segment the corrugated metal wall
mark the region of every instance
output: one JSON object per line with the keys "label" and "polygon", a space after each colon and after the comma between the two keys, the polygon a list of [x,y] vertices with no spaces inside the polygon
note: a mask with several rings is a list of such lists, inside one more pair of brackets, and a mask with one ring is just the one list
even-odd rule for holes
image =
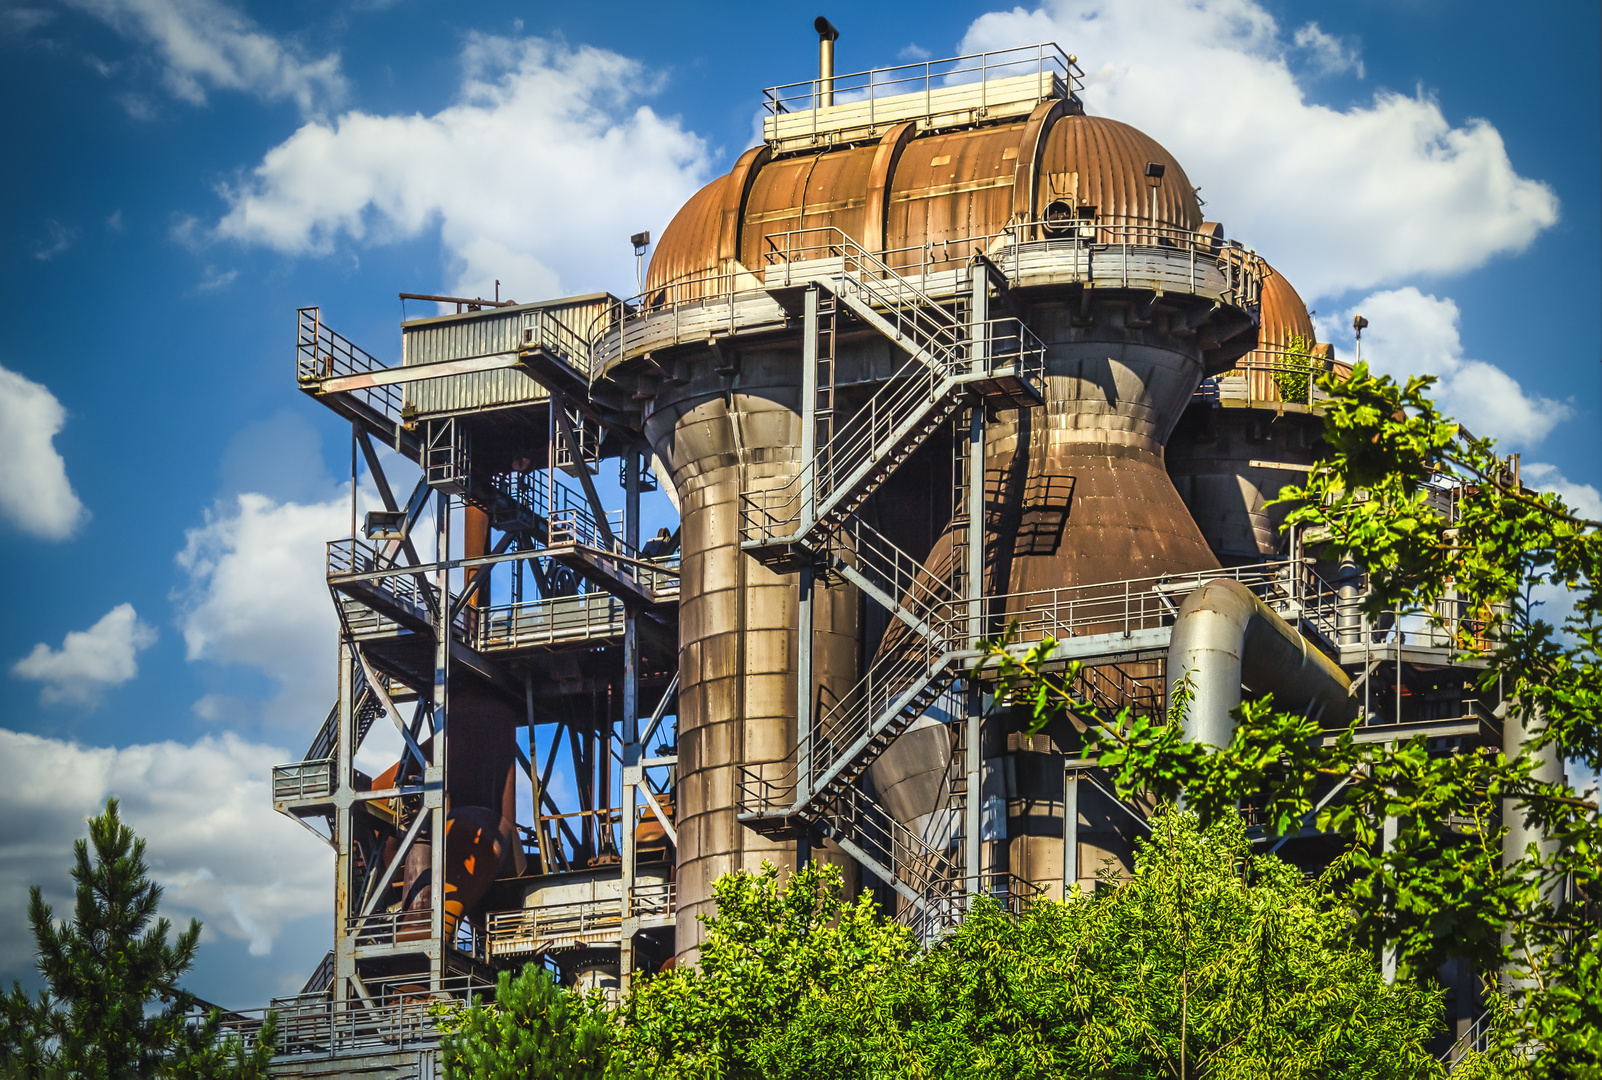
{"label": "corrugated metal wall", "polygon": [[[555,319],[566,334],[586,341],[613,298],[605,293],[415,320],[403,324],[403,362],[405,366],[518,352],[526,329],[538,327],[542,319]],[[405,405],[420,414],[448,413],[546,399],[546,389],[518,368],[459,375],[407,384]]]}

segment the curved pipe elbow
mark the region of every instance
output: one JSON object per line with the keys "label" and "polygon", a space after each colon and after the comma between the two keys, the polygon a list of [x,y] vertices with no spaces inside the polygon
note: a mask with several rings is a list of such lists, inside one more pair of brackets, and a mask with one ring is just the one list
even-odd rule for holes
{"label": "curved pipe elbow", "polygon": [[1243,686],[1257,694],[1272,693],[1278,708],[1306,712],[1321,723],[1349,721],[1355,707],[1347,674],[1239,582],[1225,579],[1209,582],[1186,596],[1173,626],[1167,660],[1169,701],[1188,674],[1192,682],[1192,696],[1183,716],[1186,738],[1220,747],[1232,741],[1235,725],[1232,713],[1241,703]]}

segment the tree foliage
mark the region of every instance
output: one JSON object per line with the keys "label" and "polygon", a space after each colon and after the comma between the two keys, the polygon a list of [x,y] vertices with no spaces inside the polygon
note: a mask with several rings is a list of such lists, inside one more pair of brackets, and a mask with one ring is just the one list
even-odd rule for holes
{"label": "tree foliage", "polygon": [[220,1017],[215,1010],[203,1023],[189,1019],[196,1000],[177,985],[193,962],[202,925],[196,919],[172,941],[170,921],[156,916],[163,890],[148,878],[144,843],[120,820],[117,799],[109,799],[103,813],[89,820],[89,839],[75,842],[75,905],[71,922],[59,922],[37,886],[30,890],[29,918],[37,950],[37,963],[47,988],[34,1000],[17,983],[3,1001],[0,1017],[0,1070],[12,1077],[46,1080],[130,1080],[161,1076],[181,1080],[217,1079],[252,1080],[265,1076],[275,1027],[270,1016],[255,1046],[220,1039]]}
{"label": "tree foliage", "polygon": [[507,971],[500,972],[493,1003],[470,1002],[466,1005],[438,1006],[433,1012],[441,1033],[441,1059],[447,1080],[576,1080],[603,1076],[612,1053],[614,1029],[601,1003],[560,987],[544,969],[528,963],[515,978]]}
{"label": "tree foliage", "polygon": [[790,1057],[787,1023],[801,1015],[811,1016],[838,1059],[832,1075],[861,1075],[875,1057],[879,1039],[892,1036],[881,1028],[856,1022],[880,1008],[875,992],[890,972],[902,970],[915,946],[906,929],[882,918],[868,895],[852,903],[842,900],[838,868],[811,863],[795,872],[783,886],[771,864],[756,875],[727,874],[714,884],[717,913],[708,918],[698,964],[657,975],[639,988],[621,1011],[620,1060],[632,1073],[653,1078],[735,1080],[751,1077],[787,1075],[781,1064]]}
{"label": "tree foliage", "polygon": [[928,949],[917,947],[902,927],[879,916],[866,897],[853,904],[839,899],[837,871],[808,866],[781,886],[775,871],[726,877],[718,885],[719,913],[708,919],[700,969],[679,969],[647,981],[623,1010],[615,1076],[831,1079],[868,1077],[1013,1078],[1085,1075],[1113,1078],[1160,1076],[1413,1078],[1441,1075],[1423,1048],[1437,1024],[1439,995],[1406,982],[1389,987],[1296,870],[1273,857],[1252,857],[1239,818],[1223,817],[1204,833],[1194,815],[1169,811],[1156,816],[1151,839],[1139,845],[1135,877],[1060,901],[1039,901],[1018,917],[981,900],[957,930]]}
{"label": "tree foliage", "polygon": [[[1458,647],[1487,661],[1481,682],[1512,712],[1531,718],[1532,737],[1519,755],[1488,751],[1431,755],[1421,737],[1400,745],[1358,743],[1356,724],[1326,747],[1314,722],[1275,710],[1269,698],[1242,705],[1233,743],[1217,752],[1189,742],[1171,717],[1104,715],[1092,733],[1122,795],[1179,796],[1208,823],[1252,800],[1282,836],[1310,825],[1345,838],[1344,853],[1323,879],[1332,899],[1351,914],[1354,939],[1371,950],[1394,949],[1403,971],[1426,976],[1454,957],[1501,979],[1509,997],[1494,1004],[1497,1066],[1533,1076],[1602,1076],[1602,944],[1597,917],[1598,859],[1602,844],[1597,805],[1568,786],[1535,777],[1536,753],[1548,747],[1595,772],[1602,757],[1602,602],[1594,593],[1602,552],[1602,525],[1576,516],[1557,496],[1525,491],[1489,440],[1474,438],[1439,413],[1428,396],[1428,376],[1398,383],[1358,365],[1346,379],[1327,374],[1326,455],[1305,486],[1281,493],[1293,508],[1288,518],[1331,559],[1352,558],[1368,575],[1367,613],[1419,616],[1455,633]],[[1065,707],[1096,715],[1070,692],[1074,675],[1046,674],[1052,641],[1015,656],[1004,639],[992,644],[993,659],[1016,690],[1030,693],[1038,723]],[[1504,799],[1556,842],[1549,851],[1534,845],[1506,866],[1502,850]],[[1561,628],[1541,620],[1535,592],[1556,587],[1574,603]],[[1339,782],[1341,796],[1320,811],[1313,799]],[[1385,819],[1395,820],[1397,835],[1388,846],[1378,842]]]}

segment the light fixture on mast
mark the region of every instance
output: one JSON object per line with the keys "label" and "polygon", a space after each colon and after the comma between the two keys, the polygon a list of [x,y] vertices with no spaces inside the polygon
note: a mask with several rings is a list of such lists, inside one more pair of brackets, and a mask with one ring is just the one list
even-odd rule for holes
{"label": "light fixture on mast", "polygon": [[643,231],[630,236],[630,241],[633,246],[637,264],[637,295],[643,296],[643,260],[645,252],[651,242],[651,235],[649,231]]}

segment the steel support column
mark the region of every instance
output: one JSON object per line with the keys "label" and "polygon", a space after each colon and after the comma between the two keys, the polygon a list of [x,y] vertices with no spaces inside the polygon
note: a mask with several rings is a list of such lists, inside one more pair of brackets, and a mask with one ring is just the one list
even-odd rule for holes
{"label": "steel support column", "polygon": [[[967,523],[964,577],[968,603],[968,634],[970,647],[976,647],[984,635],[985,506],[983,465],[984,455],[985,415],[983,405],[971,408],[967,433],[966,468]],[[968,680],[965,742],[964,871],[974,895],[981,891],[983,873],[981,832],[983,800],[983,697],[978,683]]]}
{"label": "steel support column", "polygon": [[438,992],[445,977],[446,936],[445,919],[447,825],[446,792],[449,730],[449,663],[452,639],[450,579],[448,565],[450,558],[450,495],[440,491],[436,496],[436,646],[433,694],[434,712],[433,760],[424,769],[423,812],[430,816],[431,850],[430,884],[431,888],[429,957],[432,990]]}
{"label": "steel support column", "polygon": [[351,643],[342,640],[339,647],[338,664],[338,725],[335,746],[334,837],[336,849],[335,945],[335,970],[333,984],[333,999],[337,1006],[349,999],[349,982],[356,974],[355,935],[348,932],[349,918],[357,912],[354,905],[356,868],[352,814],[355,793],[353,760],[356,740],[356,714],[354,698],[355,667]]}
{"label": "steel support column", "polygon": [[[630,988],[634,966],[634,940],[639,921],[633,910],[633,896],[637,872],[635,844],[638,787],[643,775],[639,723],[639,656],[637,610],[632,604],[625,607],[622,685],[622,800],[620,892],[620,989],[625,992]],[[640,538],[640,494],[639,479],[641,456],[638,448],[627,451],[624,462],[625,473],[624,540],[630,551],[638,551]]]}

